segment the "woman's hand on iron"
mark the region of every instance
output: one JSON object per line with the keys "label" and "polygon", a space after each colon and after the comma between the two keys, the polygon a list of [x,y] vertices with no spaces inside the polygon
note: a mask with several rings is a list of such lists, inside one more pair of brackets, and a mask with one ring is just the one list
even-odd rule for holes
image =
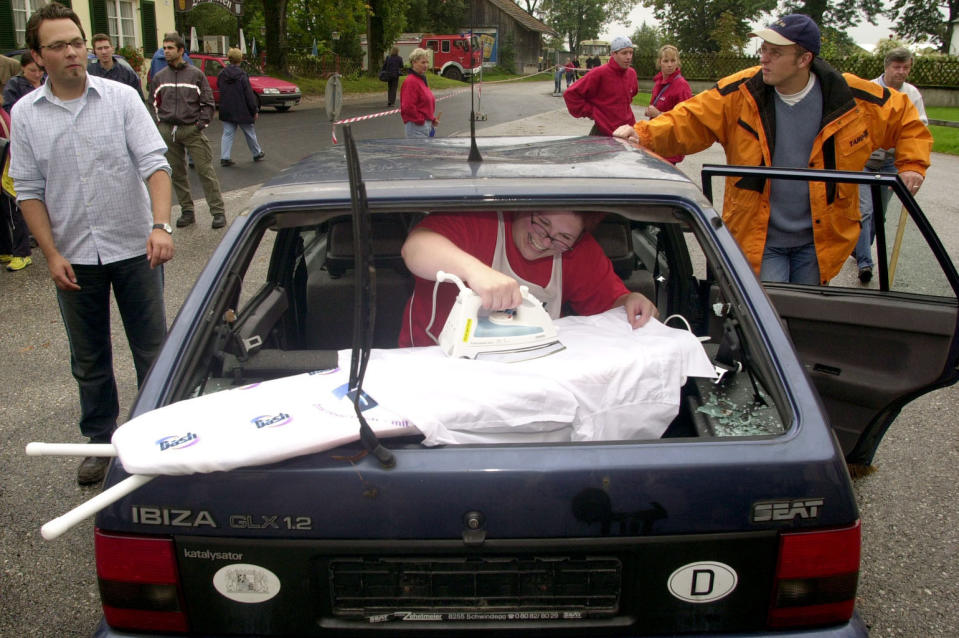
{"label": "woman's hand on iron", "polygon": [[484,309],[493,311],[504,310],[517,307],[523,302],[519,284],[516,280],[489,267],[485,267],[470,274],[467,284],[482,300],[482,305]]}
{"label": "woman's hand on iron", "polygon": [[650,300],[640,293],[633,292],[622,296],[617,301],[614,307],[623,306],[626,312],[628,321],[629,321],[634,330],[644,325],[652,318],[658,316],[658,311],[656,307]]}

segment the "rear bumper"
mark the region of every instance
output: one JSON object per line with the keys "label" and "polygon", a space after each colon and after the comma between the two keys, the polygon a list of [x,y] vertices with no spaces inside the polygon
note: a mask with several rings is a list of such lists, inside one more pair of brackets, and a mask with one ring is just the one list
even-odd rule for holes
{"label": "rear bumper", "polygon": [[[869,634],[865,624],[855,611],[852,619],[844,625],[800,631],[781,631],[766,633],[759,633],[687,634],[685,638],[759,638],[764,635],[773,638],[868,638]],[[91,638],[184,638],[184,634],[147,634],[139,633],[133,634],[115,631],[107,626],[102,618]],[[187,634],[196,638],[226,638],[208,634],[203,636]],[[380,636],[384,635],[381,628],[380,631],[370,632]],[[478,628],[477,636],[488,632]],[[430,632],[423,632],[418,635],[430,636]],[[657,638],[654,636],[645,636],[641,638]],[[441,634],[443,628],[437,628]],[[522,633],[521,630],[515,633]]]}

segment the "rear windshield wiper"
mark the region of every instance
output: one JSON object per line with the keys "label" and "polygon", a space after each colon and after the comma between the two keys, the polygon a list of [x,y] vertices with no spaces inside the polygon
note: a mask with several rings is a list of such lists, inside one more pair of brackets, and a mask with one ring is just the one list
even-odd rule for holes
{"label": "rear windshield wiper", "polygon": [[363,410],[374,405],[362,391],[362,384],[372,347],[375,319],[375,268],[372,257],[371,219],[365,186],[362,180],[357,150],[350,126],[344,126],[344,141],[351,194],[354,265],[355,273],[353,337],[349,381],[349,395],[353,400],[354,409],[360,424],[360,439],[365,448],[376,457],[383,466],[389,468],[395,466],[395,458],[392,452],[381,443],[363,415]]}

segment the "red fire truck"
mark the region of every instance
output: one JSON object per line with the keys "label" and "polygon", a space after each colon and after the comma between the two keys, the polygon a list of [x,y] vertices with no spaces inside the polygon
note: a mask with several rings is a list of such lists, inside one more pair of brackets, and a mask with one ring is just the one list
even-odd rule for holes
{"label": "red fire truck", "polygon": [[423,35],[419,47],[431,52],[432,57],[431,66],[433,71],[448,78],[460,80],[480,71],[482,60],[482,51],[477,37],[472,35],[472,44],[469,34],[463,35],[455,34],[453,35]]}

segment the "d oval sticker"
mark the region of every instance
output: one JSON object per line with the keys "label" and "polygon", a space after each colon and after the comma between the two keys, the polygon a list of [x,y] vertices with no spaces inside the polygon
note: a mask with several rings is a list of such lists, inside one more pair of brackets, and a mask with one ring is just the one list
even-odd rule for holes
{"label": "d oval sticker", "polygon": [[735,590],[738,582],[737,573],[729,566],[719,562],[703,561],[685,565],[672,573],[667,582],[670,593],[677,598],[684,601],[694,603],[705,603],[717,601],[725,597]]}
{"label": "d oval sticker", "polygon": [[213,585],[220,594],[232,600],[243,603],[261,603],[271,599],[280,591],[280,581],[274,573],[267,569],[256,565],[238,563],[224,566],[215,573],[213,579]]}

